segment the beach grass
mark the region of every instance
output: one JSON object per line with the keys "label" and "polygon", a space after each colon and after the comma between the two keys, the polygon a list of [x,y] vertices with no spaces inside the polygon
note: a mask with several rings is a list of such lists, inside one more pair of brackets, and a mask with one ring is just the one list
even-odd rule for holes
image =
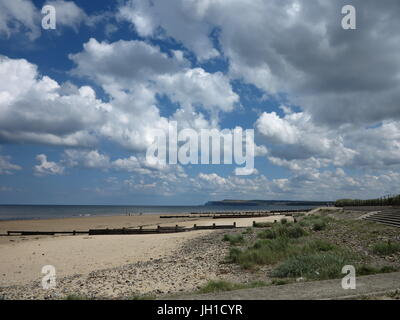
{"label": "beach grass", "polygon": [[227,241],[232,245],[236,245],[244,242],[244,238],[242,234],[225,234],[223,238],[223,241]]}
{"label": "beach grass", "polygon": [[289,279],[273,279],[271,283],[273,285],[277,286],[281,285],[285,285],[294,282]]}
{"label": "beach grass", "polygon": [[384,266],[376,267],[369,265],[361,265],[357,267],[357,274],[360,275],[370,275],[380,273],[388,273],[398,271],[398,269],[393,266]]}
{"label": "beach grass", "polygon": [[321,253],[338,250],[336,247],[328,242],[321,240],[302,240],[290,238],[286,236],[280,236],[273,239],[260,239],[254,242],[252,246],[243,249],[235,247],[230,250],[228,258],[228,261],[239,264],[246,269],[251,269],[258,265],[273,265],[291,257],[316,253]]}
{"label": "beach grass", "polygon": [[377,243],[372,246],[372,252],[375,254],[384,256],[393,254],[394,253],[400,252],[400,243],[396,242],[392,242],[390,241],[384,242],[382,241]]}
{"label": "beach grass", "polygon": [[156,296],[150,295],[133,295],[128,298],[128,300],[155,300],[156,298]]}
{"label": "beach grass", "polygon": [[246,229],[246,230],[242,232],[243,235],[252,234],[254,231],[254,229],[250,227],[249,227],[247,228]]}
{"label": "beach grass", "polygon": [[305,227],[309,227],[314,231],[318,231],[325,230],[333,220],[333,218],[326,216],[315,215],[311,215],[301,219],[299,223],[300,226]]}
{"label": "beach grass", "polygon": [[343,266],[352,262],[351,258],[343,254],[339,254],[336,252],[325,252],[323,253],[316,253],[304,254],[291,257],[278,266],[272,271],[271,276],[279,278],[302,277],[311,280],[322,280],[342,277],[341,271]]}
{"label": "beach grass", "polygon": [[[353,265],[356,269],[357,275],[364,275],[396,271],[393,266],[379,266],[369,265],[365,256],[349,247],[340,246],[320,237],[320,232],[327,230],[336,223],[336,219],[328,216],[315,215],[305,217],[298,223],[287,222],[274,225],[259,232],[255,239],[245,239],[241,246],[231,248],[227,257],[227,262],[239,264],[243,269],[256,270],[261,266],[268,265],[272,267],[270,274],[271,278],[284,279],[303,278],[307,280],[323,280],[343,277],[342,268],[346,265]],[[391,242],[392,243],[378,243],[372,249],[381,254],[389,254],[400,250],[400,244]]]}
{"label": "beach grass", "polygon": [[301,226],[295,225],[291,223],[286,223],[288,224],[274,226],[273,228],[269,229],[267,229],[259,233],[258,234],[258,238],[265,239],[287,238],[299,238],[303,236],[307,235],[307,233]]}
{"label": "beach grass", "polygon": [[63,299],[66,300],[90,300],[89,298],[83,295],[75,294],[69,294]]}
{"label": "beach grass", "polygon": [[257,222],[253,224],[253,227],[256,228],[264,228],[271,227],[275,224],[271,222]]}
{"label": "beach grass", "polygon": [[222,280],[212,280],[198,290],[201,293],[209,293],[216,292],[231,291],[241,289],[263,287],[268,285],[264,282],[260,281],[255,281],[248,283],[245,284],[241,283],[235,283]]}

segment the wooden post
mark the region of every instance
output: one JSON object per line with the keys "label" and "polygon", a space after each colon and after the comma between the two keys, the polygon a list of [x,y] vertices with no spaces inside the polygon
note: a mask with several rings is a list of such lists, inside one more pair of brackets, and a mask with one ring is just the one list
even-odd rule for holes
{"label": "wooden post", "polygon": [[236,228],[236,222],[234,222],[233,225],[234,228]]}
{"label": "wooden post", "polygon": [[254,220],[252,225],[253,225],[254,228],[256,226],[256,222]]}

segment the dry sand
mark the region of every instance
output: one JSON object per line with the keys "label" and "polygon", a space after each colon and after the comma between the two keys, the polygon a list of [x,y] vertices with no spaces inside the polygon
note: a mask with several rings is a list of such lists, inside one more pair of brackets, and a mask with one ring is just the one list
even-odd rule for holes
{"label": "dry sand", "polygon": [[[81,235],[71,236],[67,235],[53,236],[4,236],[0,237],[0,287],[7,291],[6,287],[14,285],[22,285],[39,281],[43,276],[40,271],[44,265],[52,265],[56,268],[57,278],[62,278],[77,275],[87,275],[93,272],[138,263],[145,263],[153,260],[169,258],[172,262],[182,257],[176,257],[176,253],[188,243],[216,231],[208,230],[181,233],[138,235],[103,235],[95,236]],[[4,233],[9,230],[45,230],[50,231],[87,230],[91,228],[108,228],[167,225],[193,226],[194,222],[198,225],[210,225],[214,223],[218,225],[236,223],[238,227],[246,227],[251,226],[253,221],[262,222],[278,220],[284,216],[255,218],[217,219],[204,218],[200,219],[186,218],[160,219],[158,215],[145,215],[141,216],[86,217],[78,218],[20,221],[0,221],[0,233]],[[167,272],[175,273],[173,269]],[[152,278],[151,273],[147,277]]]}
{"label": "dry sand", "polygon": [[67,236],[51,237],[30,241],[0,245],[0,286],[4,286],[27,283],[42,278],[41,270],[44,265],[52,265],[56,268],[57,276],[62,277],[77,274],[85,274],[92,271],[115,267],[131,263],[164,257],[188,240],[208,231],[197,231],[195,232],[169,234],[139,235],[76,236]]}

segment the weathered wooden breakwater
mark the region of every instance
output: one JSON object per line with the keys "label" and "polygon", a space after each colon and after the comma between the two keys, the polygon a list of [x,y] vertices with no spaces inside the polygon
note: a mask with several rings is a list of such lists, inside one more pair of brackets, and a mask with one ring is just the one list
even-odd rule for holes
{"label": "weathered wooden breakwater", "polygon": [[11,236],[16,235],[24,236],[43,235],[49,235],[64,234],[69,235],[88,234],[88,231],[78,231],[74,230],[72,231],[7,231],[7,236]]}
{"label": "weathered wooden breakwater", "polygon": [[235,221],[233,224],[225,225],[219,225],[215,224],[209,225],[200,225],[194,224],[193,227],[188,227],[176,225],[174,226],[157,226],[157,228],[145,228],[141,227],[137,228],[127,228],[105,229],[91,229],[87,231],[20,231],[8,231],[6,236],[28,236],[65,234],[72,235],[84,234],[93,235],[123,235],[146,234],[173,233],[193,231],[197,230],[230,229],[237,228]]}
{"label": "weathered wooden breakwater", "polygon": [[235,211],[219,212],[214,212],[206,213],[199,215],[196,213],[192,212],[191,215],[161,215],[160,218],[168,219],[169,218],[210,218],[214,219],[233,218],[248,218],[267,217],[276,215],[280,215],[291,216],[296,213],[307,212],[311,211],[311,209],[297,209],[295,210],[282,210],[260,211],[251,211],[239,212]]}
{"label": "weathered wooden breakwater", "polygon": [[151,234],[168,233],[189,232],[187,231],[202,230],[225,229],[231,229],[237,227],[235,222],[231,225],[219,225],[215,224],[206,226],[194,224],[193,227],[183,227],[177,225],[173,227],[162,227],[158,226],[157,228],[151,229],[147,228],[119,229],[93,229],[89,230],[89,235],[102,235],[111,234],[115,235],[122,234]]}
{"label": "weathered wooden breakwater", "polygon": [[[146,234],[169,233],[187,232],[188,231],[198,230],[229,229],[236,228],[236,221],[231,225],[220,225],[214,224],[207,226],[194,224],[193,227],[187,227],[175,225],[176,226],[159,226],[153,229],[140,227],[136,228],[99,229],[92,229],[85,231],[79,231],[75,230],[71,231],[28,231],[24,230],[16,231],[7,231],[7,234],[1,235],[0,236],[27,236],[50,235],[77,235],[81,234],[96,235],[112,235]],[[161,215],[160,218],[210,218],[216,219],[231,218],[251,218],[268,217],[278,215],[292,216],[293,214],[301,212],[307,212],[312,209],[301,209],[299,210],[282,210],[260,211],[248,211],[240,212],[236,211],[226,212],[192,213],[188,215]]]}

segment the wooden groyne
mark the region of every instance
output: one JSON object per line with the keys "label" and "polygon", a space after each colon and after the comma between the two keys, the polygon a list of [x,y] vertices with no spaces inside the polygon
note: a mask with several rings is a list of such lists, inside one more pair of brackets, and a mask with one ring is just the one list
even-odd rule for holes
{"label": "wooden groyne", "polygon": [[234,218],[252,218],[269,217],[279,215],[291,216],[294,214],[292,213],[287,212],[285,213],[264,213],[244,214],[225,214],[215,215],[211,218],[215,219]]}
{"label": "wooden groyne", "polygon": [[202,213],[197,212],[193,212],[189,213],[193,216],[198,215],[210,216],[208,217],[219,215],[217,216],[226,215],[233,215],[237,216],[242,215],[253,215],[270,214],[274,214],[278,213],[282,214],[289,213],[308,212],[312,210],[313,209],[292,209],[288,210],[264,210],[242,211],[220,211],[200,212]]}
{"label": "wooden groyne", "polygon": [[210,218],[214,219],[233,218],[248,218],[267,217],[276,215],[280,215],[291,216],[296,213],[304,212],[308,212],[313,209],[297,209],[295,210],[282,210],[260,211],[248,211],[240,212],[236,211],[214,212],[204,213],[200,214],[193,212],[190,213],[190,215],[163,215],[159,217],[164,219],[171,218]]}
{"label": "wooden groyne", "polygon": [[110,235],[133,234],[150,234],[171,233],[186,232],[190,231],[199,230],[227,229],[232,229],[237,227],[235,222],[231,225],[216,225],[216,224],[205,226],[194,224],[193,227],[185,227],[176,225],[175,227],[163,227],[157,226],[159,227],[151,229],[149,228],[139,228],[125,229],[127,228],[119,229],[93,229],[89,230],[89,235]]}
{"label": "wooden groyne", "polygon": [[89,235],[113,235],[136,234],[145,234],[168,233],[173,233],[182,232],[186,231],[185,228],[177,225],[174,227],[163,227],[159,226],[156,228],[152,228],[154,229],[139,227],[140,228],[136,228],[108,229],[90,229],[89,231]]}
{"label": "wooden groyne", "polygon": [[47,235],[66,234],[74,235],[81,234],[87,234],[90,232],[88,231],[78,231],[74,230],[72,231],[7,231],[7,235],[9,236],[14,235],[26,236],[37,235]]}
{"label": "wooden groyne", "polygon": [[217,225],[214,223],[213,225],[209,226],[198,226],[195,224],[192,230],[203,230],[220,229],[230,229],[237,228],[236,223],[235,221],[232,225]]}
{"label": "wooden groyne", "polygon": [[169,217],[169,219],[172,218],[193,218],[193,216],[187,215],[160,215],[160,218],[168,219]]}
{"label": "wooden groyne", "polygon": [[181,232],[185,232],[197,230],[229,229],[237,228],[235,221],[232,225],[216,225],[218,224],[206,225],[206,226],[194,224],[193,227],[188,227],[176,225],[174,226],[159,226],[156,228],[145,228],[141,227],[137,228],[129,228],[107,229],[91,229],[87,231],[20,231],[7,231],[6,236],[27,236],[50,235],[62,234],[73,235],[83,234],[94,235],[122,235],[145,234],[175,233]]}

